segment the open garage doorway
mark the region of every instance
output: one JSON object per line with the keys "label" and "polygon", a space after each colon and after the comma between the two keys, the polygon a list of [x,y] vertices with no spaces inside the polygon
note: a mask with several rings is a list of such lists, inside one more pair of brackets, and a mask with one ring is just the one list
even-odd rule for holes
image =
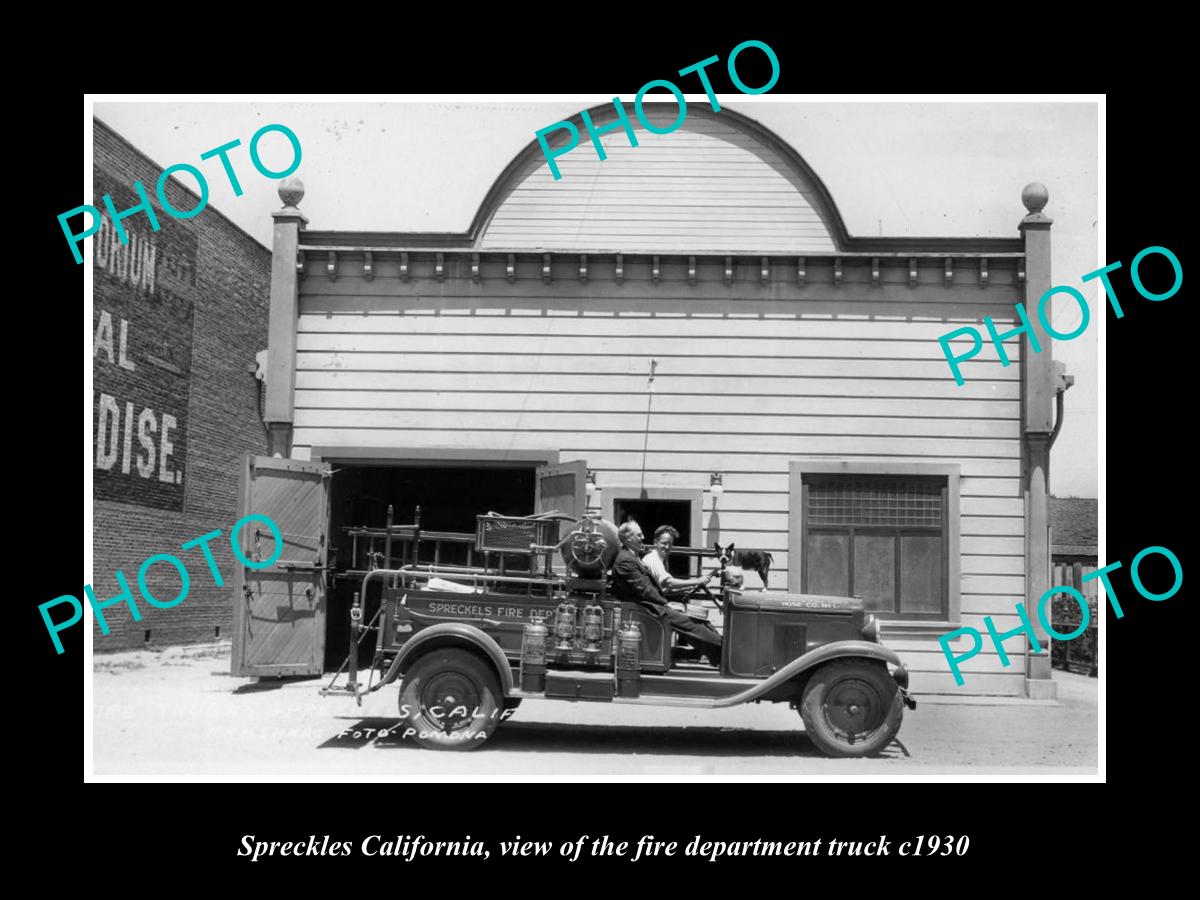
{"label": "open garage doorway", "polygon": [[[433,563],[436,546],[441,564],[463,565],[473,561],[468,556],[472,544],[424,540],[427,534],[449,533],[476,534],[476,516],[490,511],[507,516],[531,515],[535,508],[536,461],[519,465],[476,462],[453,465],[435,462],[371,463],[328,458],[335,471],[330,492],[330,534],[331,567],[328,582],[325,652],[325,670],[336,670],[346,656],[349,645],[349,612],[355,592],[361,587],[361,574],[368,566],[368,542],[360,537],[357,542],[349,531],[356,528],[384,529],[387,521],[387,508],[393,506],[393,526],[414,525],[418,506],[423,539],[419,551],[420,563]],[[378,610],[379,587],[372,588],[371,596],[362,599],[365,622]],[[374,650],[374,637],[370,633],[360,646],[360,659],[369,659]],[[401,550],[399,541],[393,542],[393,563],[399,559]],[[375,552],[383,552],[382,540],[375,544]]]}

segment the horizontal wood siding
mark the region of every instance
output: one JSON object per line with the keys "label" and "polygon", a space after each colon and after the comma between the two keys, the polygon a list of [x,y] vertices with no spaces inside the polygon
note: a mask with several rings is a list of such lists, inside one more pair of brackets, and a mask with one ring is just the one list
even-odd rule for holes
{"label": "horizontal wood siding", "polygon": [[[584,128],[578,146],[555,159],[562,178],[555,180],[543,155],[528,159],[488,224],[478,246],[512,249],[602,249],[659,252],[813,252],[835,250],[820,198],[812,183],[774,148],[732,126],[729,120],[691,104],[682,126],[668,134],[649,133],[636,119],[632,102],[626,105],[639,144],[632,146],[625,131],[618,128],[600,137],[608,158],[600,160]],[[652,124],[668,127],[678,115],[676,105],[645,103],[644,108]],[[569,139],[568,131],[560,130],[547,137],[556,150]],[[592,117],[600,127],[616,118],[612,113]]]}
{"label": "horizontal wood siding", "polygon": [[[693,287],[684,284],[638,285],[626,293],[621,315],[594,302],[603,287],[551,284],[530,286],[516,305],[502,297],[509,285],[474,284],[472,299],[456,299],[434,281],[376,280],[369,294],[355,298],[342,277],[334,281],[319,276],[302,279],[295,400],[295,454],[304,459],[315,446],[557,451],[562,460],[585,459],[605,491],[637,490],[641,471],[649,360],[657,359],[646,459],[647,486],[705,489],[714,470],[723,473],[725,492],[715,511],[707,495],[703,511],[704,544],[717,540],[772,552],[771,587],[784,590],[788,576],[788,460],[803,458],[951,462],[961,465],[961,582],[963,623],[984,631],[983,615],[992,615],[1000,628],[1015,627],[1014,603],[1024,596],[1024,511],[1020,488],[1019,349],[1014,341],[1007,345],[1014,364],[1004,367],[990,349],[962,366],[967,384],[956,388],[936,337],[993,311],[1016,294],[1006,289],[983,305],[977,287],[945,289],[946,315],[925,316],[923,306],[880,302],[860,288],[852,298],[871,304],[873,315],[829,316],[829,291],[815,291],[810,299],[765,303],[760,314],[701,316],[684,313]],[[1005,669],[991,646],[964,666],[968,684],[957,690],[935,638],[890,635],[912,670],[914,691],[1021,694],[1024,664],[1019,639],[1008,642],[1012,664]],[[427,297],[442,292],[433,312]]]}

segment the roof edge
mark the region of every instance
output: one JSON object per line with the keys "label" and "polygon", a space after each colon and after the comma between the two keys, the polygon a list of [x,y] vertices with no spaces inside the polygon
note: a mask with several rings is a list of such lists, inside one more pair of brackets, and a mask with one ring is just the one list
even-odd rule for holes
{"label": "roof edge", "polygon": [[[725,256],[744,257],[762,255],[773,257],[801,256],[813,258],[837,256],[840,251],[771,251],[764,254],[757,251],[655,251],[638,248],[562,248],[530,249],[480,248],[471,233],[304,230],[301,234],[301,243],[311,246],[388,248],[399,250],[435,249],[440,250],[460,250],[484,253],[511,252],[521,253],[590,254],[620,253],[641,254],[658,252],[661,256]],[[871,254],[933,256],[944,254],[987,256],[1024,255],[1024,242],[1019,238],[968,238],[954,237],[886,238],[851,238],[842,252],[847,255],[867,255]]]}

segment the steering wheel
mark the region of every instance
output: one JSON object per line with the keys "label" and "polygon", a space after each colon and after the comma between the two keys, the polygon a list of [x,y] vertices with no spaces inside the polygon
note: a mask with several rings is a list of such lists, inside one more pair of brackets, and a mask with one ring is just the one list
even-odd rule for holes
{"label": "steering wheel", "polygon": [[697,594],[702,592],[705,598],[712,601],[723,614],[725,613],[723,601],[723,591],[720,598],[713,595],[708,586],[712,579],[721,574],[721,569],[713,569],[708,574],[700,583],[694,586],[684,595],[680,598],[669,598],[681,603],[687,604],[691,598]]}

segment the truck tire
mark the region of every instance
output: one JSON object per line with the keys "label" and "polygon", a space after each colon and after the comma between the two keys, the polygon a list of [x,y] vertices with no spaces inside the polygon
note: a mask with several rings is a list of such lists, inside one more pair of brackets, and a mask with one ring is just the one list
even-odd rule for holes
{"label": "truck tire", "polygon": [[490,664],[472,652],[456,648],[434,649],[413,662],[404,676],[399,697],[402,737],[428,749],[463,751],[475,749],[486,741],[496,729],[504,701],[496,673]]}
{"label": "truck tire", "polygon": [[867,659],[838,659],[825,664],[816,670],[807,684],[799,709],[808,737],[824,754],[835,757],[862,757],[876,754],[890,744],[900,727],[904,705],[897,685],[883,664]]}

